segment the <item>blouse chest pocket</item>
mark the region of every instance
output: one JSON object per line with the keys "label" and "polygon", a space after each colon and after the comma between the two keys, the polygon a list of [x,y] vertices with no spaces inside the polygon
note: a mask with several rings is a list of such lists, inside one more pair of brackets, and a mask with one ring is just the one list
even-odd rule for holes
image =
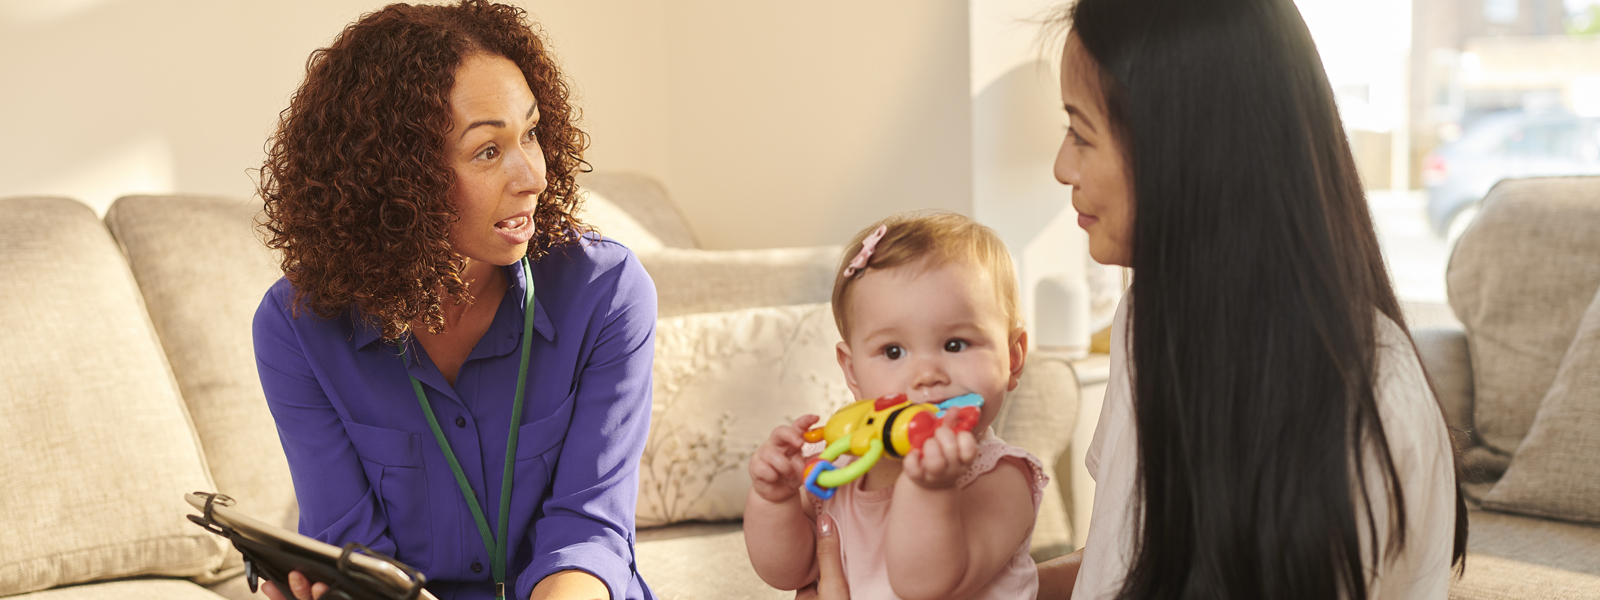
{"label": "blouse chest pocket", "polygon": [[562,446],[569,432],[576,395],[574,391],[552,410],[534,421],[519,427],[516,457],[516,486],[521,489],[524,484],[536,484],[541,491],[548,487],[548,479],[560,455]]}
{"label": "blouse chest pocket", "polygon": [[423,460],[421,434],[346,422],[345,427],[360,459],[369,484],[372,488],[396,546],[396,559],[420,570],[427,569],[432,564],[431,539],[432,529],[429,492]]}

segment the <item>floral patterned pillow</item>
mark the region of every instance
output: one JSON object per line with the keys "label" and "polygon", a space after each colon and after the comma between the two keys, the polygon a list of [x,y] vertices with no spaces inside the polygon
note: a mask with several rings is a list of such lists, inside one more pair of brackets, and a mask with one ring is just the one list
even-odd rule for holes
{"label": "floral patterned pillow", "polygon": [[652,421],[649,439],[641,459],[637,525],[645,527],[691,520],[717,521],[741,518],[750,481],[746,470],[749,456],[775,427],[806,414],[828,415],[853,399],[834,356],[839,338],[829,304],[807,304],[688,315],[660,319],[656,333]]}

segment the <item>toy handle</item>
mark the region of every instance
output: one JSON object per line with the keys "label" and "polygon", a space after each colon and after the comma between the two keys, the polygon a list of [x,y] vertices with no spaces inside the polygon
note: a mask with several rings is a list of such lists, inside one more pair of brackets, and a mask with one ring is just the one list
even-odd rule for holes
{"label": "toy handle", "polygon": [[920,449],[927,439],[932,437],[946,414],[953,411],[956,415],[951,427],[953,431],[970,431],[975,428],[981,416],[982,396],[974,393],[971,393],[949,399],[938,404],[940,410],[936,413],[925,412],[915,415],[907,426],[906,437],[911,449]]}
{"label": "toy handle", "polygon": [[871,440],[869,449],[861,458],[842,468],[835,468],[830,462],[849,448],[849,439],[845,438],[837,441],[812,463],[808,470],[804,487],[817,497],[824,500],[831,499],[835,492],[834,488],[844,485],[866,474],[882,456],[884,448],[880,439]]}

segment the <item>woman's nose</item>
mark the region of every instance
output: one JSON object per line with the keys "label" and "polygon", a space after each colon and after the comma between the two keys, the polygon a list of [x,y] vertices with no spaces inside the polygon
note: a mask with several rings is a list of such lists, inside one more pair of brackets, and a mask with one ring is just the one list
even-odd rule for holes
{"label": "woman's nose", "polygon": [[1079,180],[1079,168],[1077,150],[1068,140],[1064,140],[1056,158],[1053,168],[1055,179],[1060,183],[1076,187]]}
{"label": "woman's nose", "polygon": [[512,160],[507,161],[508,167],[511,171],[509,183],[514,193],[519,195],[523,194],[540,195],[548,186],[546,165],[542,153],[536,149],[531,152],[526,149],[519,149],[512,152]]}

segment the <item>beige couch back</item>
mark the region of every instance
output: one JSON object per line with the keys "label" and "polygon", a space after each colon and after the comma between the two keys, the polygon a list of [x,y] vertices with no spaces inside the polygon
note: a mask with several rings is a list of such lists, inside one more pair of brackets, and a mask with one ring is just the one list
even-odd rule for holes
{"label": "beige couch back", "polygon": [[223,556],[219,538],[187,522],[183,493],[214,487],[174,379],[134,281],[112,237],[91,209],[75,201],[57,198],[0,199],[0,307],[6,322],[0,329],[0,489],[0,512],[6,519],[0,551],[0,596],[101,579],[145,575],[203,577],[217,567]]}
{"label": "beige couch back", "polygon": [[1541,400],[1551,385],[1584,311],[1600,286],[1600,177],[1555,177],[1503,181],[1490,191],[1474,224],[1462,235],[1452,255],[1447,272],[1450,304],[1467,331],[1475,389],[1473,415],[1480,442],[1509,457],[1530,429]]}
{"label": "beige couch back", "polygon": [[[104,219],[125,253],[198,434],[218,492],[234,497],[244,511],[258,519],[293,529],[297,506],[286,460],[259,382],[252,344],[252,319],[264,293],[281,276],[275,259],[253,231],[260,203],[224,197],[166,196],[132,196],[118,199]],[[229,566],[240,564],[238,552],[230,552]]]}

